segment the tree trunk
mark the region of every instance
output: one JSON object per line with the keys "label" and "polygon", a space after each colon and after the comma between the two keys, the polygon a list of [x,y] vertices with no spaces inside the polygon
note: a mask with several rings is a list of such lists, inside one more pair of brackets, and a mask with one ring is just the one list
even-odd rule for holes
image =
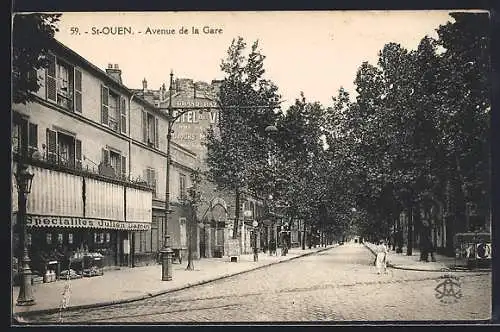
{"label": "tree trunk", "polygon": [[239,220],[240,208],[240,192],[238,187],[235,191],[235,216],[233,232],[233,239],[238,239]]}
{"label": "tree trunk", "polygon": [[455,185],[458,190],[454,190],[455,196],[455,204],[454,208],[455,222],[457,227],[455,227],[455,232],[465,232],[469,231],[470,225],[468,225],[466,212],[467,198],[467,193],[466,180],[461,168],[460,161],[458,154],[455,154],[455,169],[456,167]]}
{"label": "tree trunk", "polygon": [[302,250],[305,250],[306,236],[306,226],[305,219],[303,219],[303,223],[302,236]]}
{"label": "tree trunk", "polygon": [[194,266],[192,254],[193,252],[193,230],[194,226],[192,225],[196,225],[196,211],[195,207],[191,206],[190,209],[191,214],[189,219],[187,221],[187,228],[188,240],[187,238],[188,244],[188,258],[187,256],[188,264],[185,270],[190,270],[190,271],[194,270]]}
{"label": "tree trunk", "polygon": [[410,206],[409,210],[408,219],[408,223],[407,228],[408,226],[407,233],[407,250],[406,254],[407,256],[411,256],[412,255],[413,243],[413,207]]}

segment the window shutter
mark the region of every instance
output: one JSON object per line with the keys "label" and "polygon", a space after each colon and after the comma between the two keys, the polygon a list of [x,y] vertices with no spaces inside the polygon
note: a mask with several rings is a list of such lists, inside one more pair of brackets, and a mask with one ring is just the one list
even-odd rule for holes
{"label": "window shutter", "polygon": [[158,118],[155,117],[155,147],[158,148],[159,148],[159,122]]}
{"label": "window shutter", "polygon": [[127,115],[126,102],[125,98],[121,98],[121,108],[120,106],[121,114],[121,131],[122,133],[126,133],[127,131]]}
{"label": "window shutter", "polygon": [[156,177],[155,170],[153,169],[150,170],[151,174],[151,181],[153,188],[153,196],[157,197],[156,196]]}
{"label": "window shutter", "polygon": [[109,111],[109,99],[108,101],[109,95],[109,90],[106,86],[101,86],[101,123],[107,126],[109,125],[109,119],[108,115]]}
{"label": "window shutter", "polygon": [[121,99],[118,95],[115,100],[116,100],[116,110],[114,110],[113,115],[113,119],[116,123],[116,128],[113,129],[119,133],[121,132]]}
{"label": "window shutter", "polygon": [[82,145],[81,140],[75,139],[75,153],[76,167],[77,169],[81,169],[82,167]]}
{"label": "window shutter", "polygon": [[49,129],[47,129],[47,134],[46,138],[47,142],[47,159],[50,161],[55,163],[57,160],[57,136],[56,132]]}
{"label": "window shutter", "polygon": [[49,54],[47,55],[48,63],[49,61],[48,66],[46,70],[46,99],[54,102],[57,102],[57,95],[56,72],[56,58],[53,54]]}
{"label": "window shutter", "polygon": [[142,124],[143,136],[143,140],[146,144],[148,143],[147,140],[147,114],[143,109],[142,112]]}
{"label": "window shutter", "polygon": [[125,156],[121,156],[121,165],[122,175],[125,180],[127,178],[127,174],[126,169],[127,169],[126,158]]}
{"label": "window shutter", "polygon": [[118,160],[116,164],[115,175],[115,176],[119,178],[119,176],[120,178],[122,173],[121,166],[121,158],[122,157],[118,156]]}
{"label": "window shutter", "polygon": [[38,137],[37,124],[29,123],[28,141],[29,149],[29,153],[31,157],[32,153],[38,149]]}
{"label": "window shutter", "polygon": [[69,67],[67,68],[68,76],[68,92],[67,96],[68,100],[67,99],[66,107],[71,110],[74,111],[74,93],[75,89],[74,80],[75,79],[74,74],[74,67]]}
{"label": "window shutter", "polygon": [[75,68],[74,71],[74,88],[75,86],[74,93],[74,110],[77,112],[81,113],[82,111],[82,72],[79,70]]}
{"label": "window shutter", "polygon": [[103,148],[102,151],[102,161],[103,165],[108,165],[109,163],[109,152],[108,150]]}

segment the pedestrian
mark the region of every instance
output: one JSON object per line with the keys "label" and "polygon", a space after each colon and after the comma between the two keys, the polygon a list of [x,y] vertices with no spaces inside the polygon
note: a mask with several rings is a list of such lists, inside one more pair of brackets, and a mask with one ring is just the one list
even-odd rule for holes
{"label": "pedestrian", "polygon": [[375,263],[377,271],[377,274],[380,274],[383,270],[385,274],[387,271],[387,257],[388,249],[386,245],[384,240],[380,240],[376,249],[376,259]]}
{"label": "pedestrian", "polygon": [[434,241],[433,243],[432,238],[429,237],[428,242],[429,248],[429,252],[431,259],[432,262],[436,262],[435,254],[435,250]]}

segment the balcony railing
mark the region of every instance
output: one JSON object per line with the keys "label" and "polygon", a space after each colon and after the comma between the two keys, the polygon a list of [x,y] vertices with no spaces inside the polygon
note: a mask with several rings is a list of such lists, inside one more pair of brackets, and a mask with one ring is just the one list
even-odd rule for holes
{"label": "balcony railing", "polygon": [[127,175],[122,173],[118,174],[114,168],[109,165],[105,165],[101,163],[92,167],[88,165],[82,166],[82,160],[68,159],[56,153],[41,153],[36,150],[31,149],[29,150],[23,150],[28,152],[27,155],[13,151],[13,161],[20,162],[22,161],[28,164],[36,165],[45,168],[53,169],[66,172],[84,175],[91,175],[119,182],[126,183],[130,185],[137,186],[142,188],[152,190],[151,186],[148,185],[146,181],[139,177],[134,179],[133,178],[129,179]]}

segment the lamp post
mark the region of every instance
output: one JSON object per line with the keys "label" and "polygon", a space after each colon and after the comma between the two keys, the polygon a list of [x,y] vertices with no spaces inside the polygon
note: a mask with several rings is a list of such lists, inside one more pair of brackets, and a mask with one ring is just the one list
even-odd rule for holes
{"label": "lamp post", "polygon": [[18,210],[17,221],[20,230],[19,235],[20,245],[22,258],[21,281],[19,293],[17,300],[17,305],[24,306],[34,305],[35,302],[31,285],[31,279],[30,260],[26,240],[27,235],[26,222],[26,207],[27,197],[31,190],[32,181],[34,174],[30,173],[26,164],[22,163],[18,163],[17,167],[17,171],[15,174],[18,192]]}
{"label": "lamp post", "polygon": [[[172,255],[173,251],[170,247],[168,242],[169,238],[168,233],[168,217],[171,212],[170,207],[170,194],[169,190],[170,176],[171,154],[170,149],[174,122],[187,112],[197,109],[201,112],[203,108],[199,107],[189,107],[177,108],[177,112],[175,114],[172,106],[173,82],[173,71],[170,72],[169,100],[166,117],[167,117],[167,146],[166,148],[167,160],[165,182],[166,182],[165,193],[165,216],[164,239],[164,246],[160,251],[162,254],[162,281],[168,281],[172,280]],[[204,107],[208,109],[213,107]]]}
{"label": "lamp post", "polygon": [[173,117],[172,100],[173,78],[173,70],[170,74],[169,97],[169,101],[167,119],[168,117],[167,138],[167,154],[166,173],[165,180],[166,184],[165,191],[165,213],[164,220],[165,218],[164,233],[164,242],[162,250],[161,248],[162,258],[162,281],[168,281],[172,280],[172,255],[173,251],[170,247],[168,241],[169,238],[168,233],[168,218],[170,211],[169,186],[170,168],[171,162],[170,147],[173,123],[178,117]]}

